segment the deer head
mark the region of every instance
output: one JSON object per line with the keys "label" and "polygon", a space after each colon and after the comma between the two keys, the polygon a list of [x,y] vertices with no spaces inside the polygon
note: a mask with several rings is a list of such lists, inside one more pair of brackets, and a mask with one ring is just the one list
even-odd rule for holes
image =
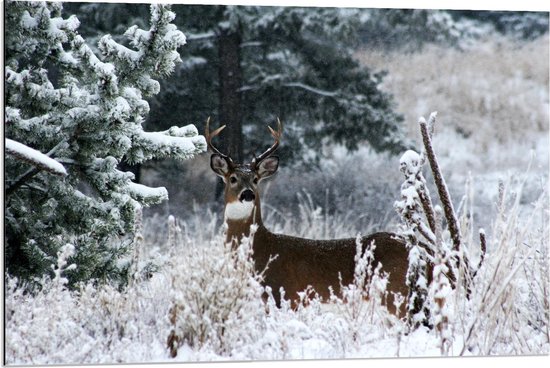
{"label": "deer head", "polygon": [[282,133],[282,126],[279,119],[277,132],[268,126],[269,131],[275,140],[274,144],[262,154],[252,159],[250,163],[236,163],[227,155],[222,153],[212,144],[211,140],[221,132],[225,127],[225,125],[218,128],[211,133],[209,129],[209,119],[207,119],[205,136],[208,146],[213,153],[210,160],[210,166],[215,173],[222,178],[225,185],[224,193],[225,209],[225,220],[242,222],[250,224],[254,223],[261,224],[260,205],[258,186],[259,182],[275,174],[278,168],[279,158],[272,155],[278,147]]}

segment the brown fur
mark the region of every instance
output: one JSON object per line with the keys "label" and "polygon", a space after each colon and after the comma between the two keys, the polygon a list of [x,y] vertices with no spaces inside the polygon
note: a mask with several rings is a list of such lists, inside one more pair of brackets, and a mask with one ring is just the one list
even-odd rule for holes
{"label": "brown fur", "polygon": [[[286,298],[293,302],[293,307],[297,307],[298,293],[311,286],[326,302],[330,296],[329,287],[339,296],[340,290],[339,274],[342,280],[342,285],[352,284],[355,266],[356,244],[356,238],[329,240],[313,240],[272,233],[262,224],[259,199],[257,195],[255,216],[242,221],[227,221],[227,235],[226,241],[240,241],[243,235],[248,236],[250,232],[250,227],[254,222],[258,225],[253,242],[253,255],[256,269],[259,273],[265,270],[263,284],[271,287],[276,302],[279,307],[281,301],[280,288],[284,288]],[[406,297],[408,292],[406,284],[406,276],[408,265],[408,252],[404,242],[391,233],[381,232],[362,237],[363,249],[374,240],[375,247],[373,267],[382,262],[382,271],[389,273],[388,291],[401,294]],[[387,307],[393,313],[404,316],[404,304],[398,313],[393,304],[394,296],[389,293]]]}

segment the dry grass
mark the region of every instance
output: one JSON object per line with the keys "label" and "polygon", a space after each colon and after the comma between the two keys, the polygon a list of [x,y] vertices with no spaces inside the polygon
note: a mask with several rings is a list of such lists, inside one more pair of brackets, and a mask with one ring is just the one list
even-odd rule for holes
{"label": "dry grass", "polygon": [[417,124],[418,117],[436,109],[443,113],[438,116],[441,124],[472,140],[477,154],[487,153],[493,143],[502,145],[512,141],[529,147],[534,145],[533,136],[548,131],[549,107],[549,68],[548,64],[549,48],[549,37],[545,36],[533,41],[520,43],[495,36],[479,42],[465,51],[437,46],[428,46],[420,52],[409,54],[368,50],[362,50],[356,54],[360,62],[375,70],[386,70],[390,73],[385,78],[383,88],[395,96],[398,111],[405,116],[408,136],[419,141]]}

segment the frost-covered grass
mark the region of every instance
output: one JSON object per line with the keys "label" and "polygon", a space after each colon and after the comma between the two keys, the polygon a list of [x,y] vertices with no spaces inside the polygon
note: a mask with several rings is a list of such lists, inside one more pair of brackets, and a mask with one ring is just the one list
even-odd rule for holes
{"label": "frost-covered grass", "polygon": [[[474,280],[472,297],[468,300],[462,287],[451,290],[444,296],[448,322],[445,328],[446,349],[442,349],[442,331],[422,327],[411,332],[406,323],[395,318],[373,297],[367,303],[361,299],[363,277],[377,282],[364,286],[384,295],[384,275],[368,275],[359,266],[356,281],[329,304],[322,304],[313,293],[303,293],[307,306],[292,310],[288,304],[277,310],[272,299],[264,303],[261,297],[263,290],[253,274],[249,247],[245,241],[236,253],[224,246],[216,214],[199,211],[188,222],[157,218],[144,219],[144,239],[138,234],[135,239],[138,246],[132,260],[136,272],[125,290],[118,290],[109,286],[87,284],[74,291],[66,290],[63,270],[73,267],[65,263],[73,248],[69,245],[60,252],[54,280],[42,280],[43,289],[32,295],[24,292],[13,279],[7,279],[6,298],[6,364],[22,364],[205,361],[295,359],[441,356],[442,352],[452,356],[546,354],[550,353],[548,242],[548,194],[544,191],[538,201],[526,207],[521,204],[521,187],[506,187],[492,217],[493,225],[484,262]],[[479,249],[476,231],[467,220],[468,209],[460,218],[464,239],[471,250]],[[150,260],[158,266],[158,271],[152,274],[140,272]],[[172,358],[167,347],[168,336],[177,337],[171,340],[177,355]],[[479,257],[472,251],[472,261]],[[315,217],[316,208],[308,216]]]}
{"label": "frost-covered grass", "polygon": [[[404,53],[398,51],[362,50],[355,55],[361,62],[376,70],[388,70],[388,75],[384,78],[383,88],[394,95],[398,111],[403,114],[408,137],[417,142],[421,141],[417,125],[418,118],[430,111],[438,110],[438,121],[434,146],[444,174],[454,199],[458,200],[464,193],[463,186],[470,179],[476,183],[472,188],[476,207],[474,213],[478,225],[490,230],[491,226],[491,213],[497,193],[498,181],[523,173],[531,161],[530,179],[526,182],[523,190],[525,202],[534,201],[544,187],[548,172],[550,152],[549,121],[549,71],[547,57],[550,45],[548,35],[529,41],[516,41],[492,33],[461,50],[440,46],[427,45],[420,52]],[[368,180],[373,181],[380,177],[377,169]],[[383,180],[387,185],[396,181],[392,178],[390,182]],[[388,162],[382,158],[375,162]],[[399,164],[395,158],[395,168]]]}
{"label": "frost-covered grass", "polygon": [[548,62],[549,40],[547,35],[528,42],[521,42],[495,35],[491,35],[462,50],[439,46],[427,46],[419,53],[386,52],[375,50],[363,50],[357,53],[359,60],[370,67],[389,71],[382,87],[394,95],[398,109],[408,123],[409,135],[418,139],[419,135],[415,125],[418,117],[434,109],[440,110],[439,120],[445,122],[442,129],[452,130],[473,144],[469,147],[477,155],[489,153],[490,148],[498,144],[516,143],[524,147],[531,147],[540,133],[548,132],[549,97],[548,93],[549,73]]}

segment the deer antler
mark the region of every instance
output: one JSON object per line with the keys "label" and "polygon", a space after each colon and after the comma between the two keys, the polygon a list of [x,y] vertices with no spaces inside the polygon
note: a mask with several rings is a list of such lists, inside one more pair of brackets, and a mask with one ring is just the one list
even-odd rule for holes
{"label": "deer antler", "polygon": [[207,143],[208,148],[213,152],[231,161],[232,161],[230,157],[227,155],[222,153],[212,144],[211,140],[221,132],[226,126],[227,125],[223,125],[212,132],[210,132],[209,126],[210,118],[209,116],[206,122],[205,135],[205,136]]}
{"label": "deer antler", "polygon": [[282,126],[281,122],[278,117],[277,120],[277,125],[278,123],[277,131],[273,130],[269,125],[268,128],[275,141],[273,145],[258,157],[254,157],[251,163],[251,169],[255,169],[256,165],[266,158],[272,155],[278,147],[280,142],[280,139],[282,135]]}

